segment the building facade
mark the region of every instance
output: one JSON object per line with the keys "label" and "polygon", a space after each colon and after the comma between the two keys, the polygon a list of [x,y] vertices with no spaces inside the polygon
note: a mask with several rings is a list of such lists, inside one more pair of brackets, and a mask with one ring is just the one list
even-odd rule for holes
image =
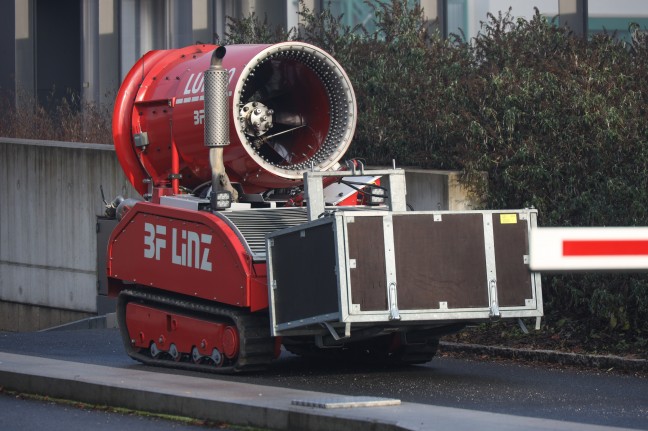
{"label": "building facade", "polygon": [[[299,0],[5,0],[0,3],[0,49],[6,56],[0,64],[0,96],[16,97],[17,102],[30,101],[33,95],[44,106],[65,96],[75,95],[90,103],[111,103],[123,78],[134,63],[149,50],[181,47],[198,42],[211,43],[223,37],[227,30],[227,17],[241,18],[253,13],[274,26],[290,28],[298,25]],[[429,20],[435,20],[442,34],[462,33],[469,39],[476,36],[488,13],[508,10],[511,4],[514,16],[531,17],[535,6],[545,15],[551,17],[559,15],[561,20],[582,33],[595,32],[604,30],[626,32],[631,19],[644,27],[648,26],[648,9],[644,0],[618,0],[613,3],[601,0],[419,0]],[[330,6],[333,15],[342,15],[345,25],[363,24],[371,31],[373,24],[373,9],[363,0],[304,0],[305,7],[316,12]]]}

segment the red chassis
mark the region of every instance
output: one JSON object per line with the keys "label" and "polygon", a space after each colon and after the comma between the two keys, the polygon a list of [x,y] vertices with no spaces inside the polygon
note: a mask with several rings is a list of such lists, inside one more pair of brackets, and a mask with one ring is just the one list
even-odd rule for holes
{"label": "red chassis", "polygon": [[268,308],[266,262],[253,262],[237,236],[227,224],[216,216],[207,211],[194,211],[142,202],[137,204],[126,214],[112,234],[108,245],[108,274],[111,291],[114,295],[129,282],[142,286],[148,286],[193,297],[249,309],[253,312]]}

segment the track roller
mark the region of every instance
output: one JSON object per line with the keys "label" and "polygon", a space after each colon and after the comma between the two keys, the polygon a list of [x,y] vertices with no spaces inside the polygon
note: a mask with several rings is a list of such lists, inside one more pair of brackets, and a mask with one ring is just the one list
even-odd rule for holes
{"label": "track roller", "polygon": [[220,373],[231,373],[262,368],[275,358],[275,342],[269,332],[269,322],[267,314],[250,313],[246,310],[233,308],[207,303],[198,303],[193,299],[186,299],[143,289],[141,290],[125,290],[120,293],[118,303],[118,317],[123,340],[129,356],[146,364],[159,365]]}

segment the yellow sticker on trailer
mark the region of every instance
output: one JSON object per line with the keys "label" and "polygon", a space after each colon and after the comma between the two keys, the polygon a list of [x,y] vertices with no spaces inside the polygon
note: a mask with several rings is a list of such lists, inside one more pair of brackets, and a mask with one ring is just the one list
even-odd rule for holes
{"label": "yellow sticker on trailer", "polygon": [[500,223],[503,224],[516,224],[517,222],[517,214],[513,213],[514,214],[500,214]]}

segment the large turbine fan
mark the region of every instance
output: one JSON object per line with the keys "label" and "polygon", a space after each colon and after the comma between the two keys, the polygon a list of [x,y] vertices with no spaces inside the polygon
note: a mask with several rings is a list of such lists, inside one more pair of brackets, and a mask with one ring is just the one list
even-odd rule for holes
{"label": "large turbine fan", "polygon": [[336,75],[334,65],[318,52],[301,49],[287,49],[272,53],[253,67],[244,82],[238,106],[238,120],[247,144],[266,162],[276,167],[288,170],[302,170],[325,163],[334,152],[344,145],[341,131],[349,126],[349,98],[344,96],[348,91],[347,84]]}

